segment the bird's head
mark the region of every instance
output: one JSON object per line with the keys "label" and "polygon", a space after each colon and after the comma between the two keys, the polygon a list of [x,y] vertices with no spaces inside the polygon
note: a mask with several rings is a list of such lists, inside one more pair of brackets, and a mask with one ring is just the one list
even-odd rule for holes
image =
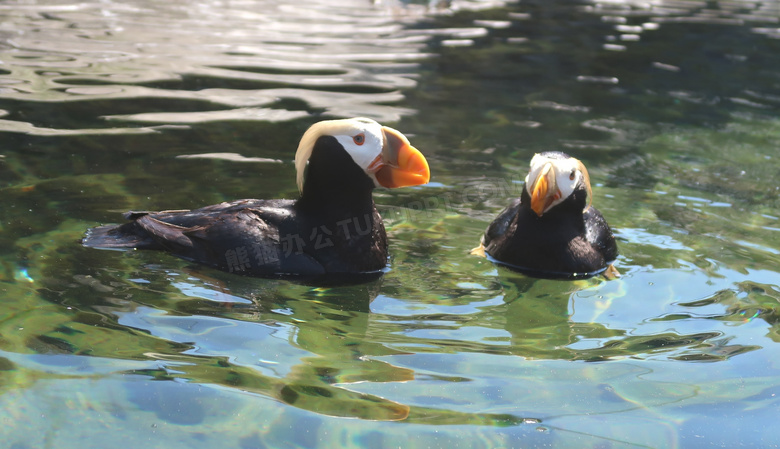
{"label": "bird's head", "polygon": [[592,193],[589,177],[586,167],[579,160],[561,152],[545,152],[543,153],[535,154],[530,163],[530,170],[525,180],[525,188],[531,199],[530,207],[539,217],[567,199],[577,191],[585,191],[585,204],[583,210],[587,210],[591,203]]}
{"label": "bird's head", "polygon": [[306,131],[301,139],[295,158],[298,189],[303,192],[306,168],[321,138],[328,137],[334,138],[356,165],[361,168],[373,182],[374,186],[392,188],[425,184],[430,180],[430,170],[426,159],[418,150],[411,145],[406,137],[397,130],[381,125],[375,121],[367,118],[344,119],[323,121],[314,124]]}

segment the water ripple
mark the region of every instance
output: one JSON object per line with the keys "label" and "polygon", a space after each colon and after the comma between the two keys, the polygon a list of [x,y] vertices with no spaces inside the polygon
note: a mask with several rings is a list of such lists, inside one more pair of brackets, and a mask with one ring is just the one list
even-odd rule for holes
{"label": "water ripple", "polygon": [[[206,111],[148,110],[133,114],[105,114],[104,127],[116,122],[193,123],[229,120],[290,121],[315,113],[336,116],[368,115],[381,121],[396,121],[417,111],[392,105],[404,99],[403,91],[415,87],[418,62],[432,57],[425,49],[434,36],[457,39],[480,37],[488,33],[483,26],[447,29],[408,29],[407,25],[443,11],[437,6],[395,3],[379,4],[356,0],[308,2],[306,6],[258,0],[227,4],[206,0],[183,4],[138,0],[130,2],[95,2],[40,4],[13,3],[0,5],[0,67],[0,99],[34,102],[60,102],[138,98],[171,98],[214,103],[219,109]],[[41,123],[4,124],[1,129],[34,134],[63,134],[67,131],[42,131]],[[499,2],[464,0],[440,7],[473,9],[499,6]],[[284,98],[302,101],[302,110],[262,107]],[[111,132],[140,132],[126,125],[113,127]],[[95,130],[78,130],[85,134]]]}

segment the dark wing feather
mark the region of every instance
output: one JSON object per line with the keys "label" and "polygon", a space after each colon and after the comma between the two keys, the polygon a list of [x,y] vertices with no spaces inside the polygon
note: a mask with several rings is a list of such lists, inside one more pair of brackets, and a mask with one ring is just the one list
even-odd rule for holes
{"label": "dark wing feather", "polygon": [[119,225],[108,225],[96,227],[88,230],[82,244],[87,247],[108,248],[165,249],[174,251],[178,248],[193,248],[193,239],[204,239],[204,230],[238,215],[243,211],[269,209],[267,213],[256,215],[262,219],[265,218],[277,224],[285,217],[284,211],[288,211],[292,202],[285,200],[241,200],[230,202],[225,202],[193,210],[171,210],[158,212],[140,211],[130,211],[123,215],[130,222]]}
{"label": "dark wing feather", "polygon": [[596,208],[591,206],[583,213],[586,230],[586,240],[602,254],[606,263],[611,263],[617,258],[618,254],[617,245],[611,229],[602,215]]}
{"label": "dark wing feather", "polygon": [[151,215],[143,215],[134,222],[138,226],[162,246],[174,252],[192,248],[193,244],[192,240],[187,234],[204,229],[201,227],[184,227],[168,223],[155,218]]}
{"label": "dark wing feather", "polygon": [[90,229],[82,242],[84,246],[104,248],[132,248],[166,250],[182,258],[207,264],[227,271],[258,275],[293,274],[312,276],[323,274],[326,270],[312,255],[285,246],[284,238],[303,234],[295,220],[291,220],[293,202],[289,200],[242,200],[209,206],[194,210],[151,212],[132,211],[124,215],[132,221],[121,225],[109,225]]}
{"label": "dark wing feather", "polygon": [[514,217],[516,216],[521,204],[521,198],[516,198],[502,211],[498,215],[490,224],[483,235],[482,241],[482,245],[485,246],[489,245],[491,241],[501,236],[505,236],[510,225]]}

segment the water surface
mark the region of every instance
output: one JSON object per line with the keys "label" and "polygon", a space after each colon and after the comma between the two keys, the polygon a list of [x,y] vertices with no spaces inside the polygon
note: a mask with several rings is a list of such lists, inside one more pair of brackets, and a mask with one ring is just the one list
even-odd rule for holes
{"label": "water surface", "polygon": [[[777,447],[780,341],[780,160],[780,7],[776,2],[662,1],[387,2],[323,1],[307,3],[247,1],[135,2],[14,1],[0,4],[0,129],[5,141],[0,153],[0,415],[2,440],[11,448],[138,446],[145,447],[525,447],[630,448]],[[375,193],[390,235],[391,266],[381,279],[357,286],[327,287],[233,276],[154,252],[98,251],[77,243],[88,226],[119,221],[122,210],[192,208],[236,198],[295,198],[293,152],[303,131],[316,120],[357,115],[372,117],[405,133],[429,159],[433,175],[430,185]],[[621,279],[565,281],[531,279],[468,254],[489,222],[519,191],[533,153],[561,149],[581,159],[589,169],[597,206],[619,236]]]}

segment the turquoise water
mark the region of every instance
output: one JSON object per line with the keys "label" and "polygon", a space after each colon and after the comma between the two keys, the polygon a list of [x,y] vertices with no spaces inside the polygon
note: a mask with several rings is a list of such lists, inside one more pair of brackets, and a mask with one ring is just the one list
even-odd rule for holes
{"label": "turquoise water", "polygon": [[[780,186],[780,7],[776,2],[458,1],[438,3],[362,2],[151,2],[6,2],[0,5],[0,194],[0,440],[11,449],[126,446],[181,448],[350,447],[514,447],[631,448],[777,447],[780,382]],[[122,210],[192,208],[236,198],[295,198],[293,155],[300,134],[315,120],[364,115],[403,131],[431,162],[432,182],[425,186],[374,193],[389,233],[391,263],[383,278],[359,286],[327,287],[232,276],[155,252],[102,251],[80,247],[79,240],[89,226],[120,221]],[[620,280],[539,281],[468,255],[491,219],[519,192],[533,153],[559,149],[582,159],[590,172],[595,202],[618,236]]]}

